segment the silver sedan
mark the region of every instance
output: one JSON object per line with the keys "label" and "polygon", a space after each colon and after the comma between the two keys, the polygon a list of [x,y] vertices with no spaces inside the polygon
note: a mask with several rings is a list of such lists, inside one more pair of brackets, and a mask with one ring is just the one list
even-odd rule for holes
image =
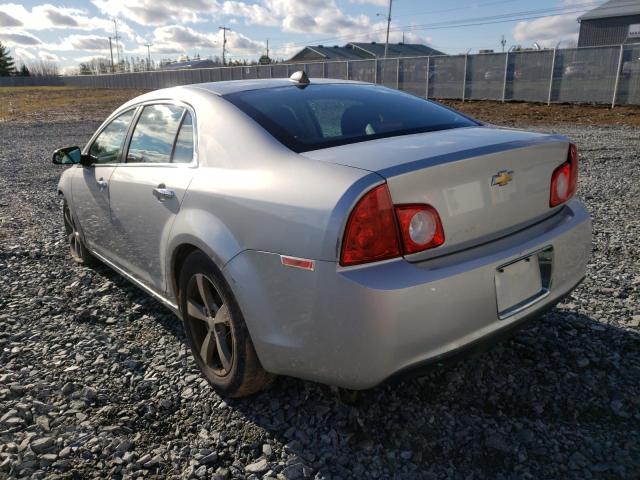
{"label": "silver sedan", "polygon": [[390,377],[458,353],[534,318],[566,296],[584,277],[591,246],[591,221],[583,204],[576,198],[578,150],[564,137],[489,126],[433,102],[379,86],[355,82],[308,79],[301,73],[291,79],[207,83],[160,90],[137,97],[114,111],[83,148],[69,147],[55,151],[53,163],[74,165],[62,174],[58,189],[64,200],[64,218],[72,257],[80,263],[104,262],[164,304],[182,319],[195,360],[208,381],[223,395],[244,396],[261,390],[279,373],[352,389],[368,389]]}

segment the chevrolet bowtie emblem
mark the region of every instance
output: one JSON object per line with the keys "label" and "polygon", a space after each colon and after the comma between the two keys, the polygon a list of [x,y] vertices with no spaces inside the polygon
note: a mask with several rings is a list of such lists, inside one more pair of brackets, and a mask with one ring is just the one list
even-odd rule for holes
{"label": "chevrolet bowtie emblem", "polygon": [[513,178],[513,171],[507,170],[502,170],[492,177],[491,186],[497,185],[500,186],[504,186],[511,182]]}

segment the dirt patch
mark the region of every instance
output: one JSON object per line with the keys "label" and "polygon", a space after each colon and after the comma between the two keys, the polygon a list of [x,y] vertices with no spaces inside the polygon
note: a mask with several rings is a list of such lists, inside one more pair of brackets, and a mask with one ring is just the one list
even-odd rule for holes
{"label": "dirt patch", "polygon": [[555,124],[610,126],[640,126],[640,106],[617,106],[613,109],[605,105],[563,104],[542,104],[515,102],[473,101],[467,102],[444,100],[443,103],[480,120],[498,124],[519,126],[524,125],[548,125]]}
{"label": "dirt patch", "polygon": [[0,87],[0,122],[7,121],[23,123],[38,122],[103,120],[107,116],[117,107],[128,100],[143,93],[145,90],[127,89],[95,89],[68,87]]}

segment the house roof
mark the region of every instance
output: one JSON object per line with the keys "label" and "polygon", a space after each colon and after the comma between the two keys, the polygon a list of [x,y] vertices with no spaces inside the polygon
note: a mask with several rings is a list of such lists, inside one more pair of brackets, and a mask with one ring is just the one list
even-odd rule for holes
{"label": "house roof", "polygon": [[[444,55],[444,53],[422,44],[390,43],[388,49],[388,57],[406,57],[421,56]],[[380,58],[384,57],[385,43],[369,43],[353,42],[347,45],[369,52],[372,56]]]}
{"label": "house roof", "polygon": [[[368,43],[354,42],[341,46],[307,46],[293,56],[289,61],[291,62],[298,61],[301,56],[306,52],[311,52],[317,56],[319,61],[359,60],[361,59],[384,58],[385,43]],[[424,45],[418,44],[403,44],[405,43],[393,44],[389,43],[388,57],[392,58],[403,57],[412,57],[436,55],[444,55],[444,53]]]}
{"label": "house roof", "polygon": [[635,15],[640,15],[640,0],[610,0],[591,10],[578,18],[578,21],[615,17]]}
{"label": "house roof", "polygon": [[208,68],[218,66],[216,63],[211,60],[207,59],[196,59],[188,61],[176,62],[162,66],[162,70],[174,70],[178,69],[199,68]]}
{"label": "house roof", "polygon": [[330,46],[317,45],[319,46],[307,46],[293,56],[290,60],[293,60],[302,55],[305,51],[309,51],[317,55],[322,61],[331,60],[343,60],[360,59],[363,57],[355,53],[351,48],[336,46],[328,47]]}

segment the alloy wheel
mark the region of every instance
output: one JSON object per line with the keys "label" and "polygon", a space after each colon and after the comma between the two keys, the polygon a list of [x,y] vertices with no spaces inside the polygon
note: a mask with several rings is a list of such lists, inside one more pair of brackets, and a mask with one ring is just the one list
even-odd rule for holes
{"label": "alloy wheel", "polygon": [[64,207],[64,216],[65,228],[72,258],[77,261],[82,261],[83,257],[83,247],[81,237],[68,207]]}
{"label": "alloy wheel", "polygon": [[228,375],[232,368],[234,357],[234,331],[228,306],[211,280],[205,274],[196,273],[189,280],[186,293],[187,311],[186,320],[189,324],[189,328],[194,345],[202,363],[220,377]]}

